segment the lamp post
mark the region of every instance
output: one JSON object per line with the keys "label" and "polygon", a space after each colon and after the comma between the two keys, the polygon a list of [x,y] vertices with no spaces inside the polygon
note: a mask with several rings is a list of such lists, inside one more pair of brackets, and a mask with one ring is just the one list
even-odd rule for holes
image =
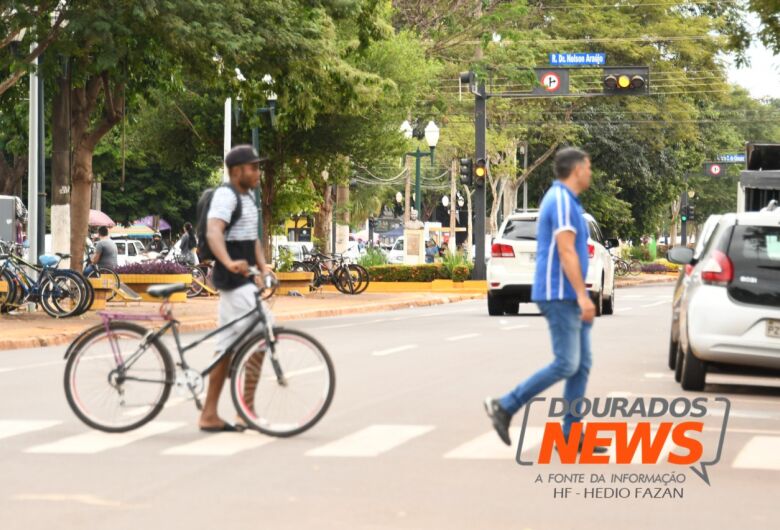
{"label": "lamp post", "polygon": [[435,148],[438,142],[440,130],[432,120],[430,120],[424,130],[422,135],[416,134],[409,121],[403,121],[400,130],[408,140],[414,137],[421,140],[423,135],[430,149],[429,151],[421,151],[419,147],[413,152],[407,152],[405,156],[411,156],[415,158],[415,208],[419,215],[421,211],[421,159],[425,157],[429,157],[433,166]]}

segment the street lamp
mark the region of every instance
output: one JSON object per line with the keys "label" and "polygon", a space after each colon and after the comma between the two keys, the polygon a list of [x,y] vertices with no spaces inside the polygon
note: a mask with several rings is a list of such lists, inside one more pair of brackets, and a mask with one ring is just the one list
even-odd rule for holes
{"label": "street lamp", "polygon": [[[434,162],[434,152],[440,136],[440,130],[436,124],[431,120],[424,129],[423,134],[430,149],[426,152],[421,151],[418,146],[415,152],[407,152],[405,156],[413,156],[415,159],[415,192],[414,196],[415,204],[415,208],[419,213],[421,210],[421,159],[425,157],[430,157],[432,166]],[[413,138],[415,132],[408,120],[406,120],[400,125],[400,130],[407,139]],[[422,139],[419,135],[417,139]]]}

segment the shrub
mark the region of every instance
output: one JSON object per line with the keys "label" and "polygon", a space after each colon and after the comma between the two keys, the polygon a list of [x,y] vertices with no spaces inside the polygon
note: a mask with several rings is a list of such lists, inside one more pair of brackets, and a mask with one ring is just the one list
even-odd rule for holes
{"label": "shrub", "polygon": [[659,259],[654,262],[661,265],[662,265],[670,272],[678,272],[680,268],[680,266],[676,264],[672,263],[665,259]]}
{"label": "shrub", "polygon": [[119,274],[186,274],[190,272],[189,268],[174,262],[157,260],[140,263],[129,264],[115,268],[115,272]]}
{"label": "shrub", "polygon": [[470,278],[471,271],[469,267],[465,265],[456,265],[452,270],[451,276],[453,281],[458,282],[462,282]]}
{"label": "shrub", "polygon": [[441,262],[445,275],[444,279],[454,279],[454,270],[458,267],[465,267],[470,271],[473,265],[468,259],[467,255],[462,251],[451,252],[448,248],[444,253]]}
{"label": "shrub", "polygon": [[292,251],[288,247],[282,246],[278,246],[278,255],[276,259],[276,270],[279,272],[291,272],[294,260],[294,256]]}
{"label": "shrub", "polygon": [[365,254],[358,259],[358,264],[364,267],[370,267],[382,265],[387,265],[387,256],[379,247],[368,247]]}
{"label": "shrub", "polygon": [[635,259],[645,262],[651,261],[649,249],[645,246],[638,245],[636,246],[626,247],[621,250],[621,257],[626,260]]}
{"label": "shrub", "polygon": [[667,268],[665,265],[657,263],[642,264],[642,273],[657,274],[667,273]]}
{"label": "shrub", "polygon": [[367,266],[371,281],[400,282],[430,282],[436,279],[443,279],[445,271],[441,265],[437,264],[426,264],[424,265],[389,265]]}

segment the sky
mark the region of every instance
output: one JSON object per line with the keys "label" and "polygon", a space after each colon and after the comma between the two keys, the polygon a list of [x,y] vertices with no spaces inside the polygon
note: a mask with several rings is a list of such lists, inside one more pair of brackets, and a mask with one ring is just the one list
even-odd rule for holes
{"label": "sky", "polygon": [[[780,98],[780,55],[776,56],[760,43],[753,43],[747,54],[751,63],[749,67],[737,69],[732,61],[728,69],[729,80],[746,88],[754,98],[760,98],[767,97]],[[754,31],[758,25],[758,20],[754,18],[751,25]]]}

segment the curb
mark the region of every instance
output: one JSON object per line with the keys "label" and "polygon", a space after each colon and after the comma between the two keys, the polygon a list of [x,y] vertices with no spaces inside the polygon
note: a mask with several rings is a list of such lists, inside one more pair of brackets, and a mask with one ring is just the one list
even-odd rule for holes
{"label": "curb", "polygon": [[[457,294],[428,299],[413,300],[376,304],[367,304],[343,308],[326,309],[306,311],[294,313],[281,313],[274,316],[276,322],[319,318],[386,311],[409,308],[448,304],[461,301],[484,298],[485,294]],[[0,340],[0,350],[44,347],[68,344],[87,327],[79,330],[41,337],[31,337]],[[189,332],[213,330],[217,327],[217,317],[181,322],[180,331],[184,333]]]}

